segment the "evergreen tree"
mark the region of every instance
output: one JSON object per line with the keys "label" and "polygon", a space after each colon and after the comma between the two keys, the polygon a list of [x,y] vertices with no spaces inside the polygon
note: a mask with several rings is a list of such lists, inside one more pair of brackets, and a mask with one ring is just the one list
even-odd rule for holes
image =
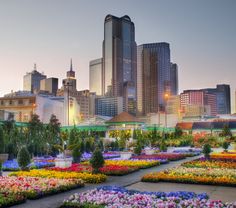
{"label": "evergreen tree", "polygon": [[93,173],[99,173],[99,168],[103,167],[104,163],[105,163],[102,152],[101,151],[98,147],[96,147],[90,160],[90,164],[91,164],[93,169]]}
{"label": "evergreen tree", "polygon": [[26,147],[24,145],[19,151],[17,156],[17,160],[20,168],[22,169],[20,170],[25,170],[29,169],[27,167],[30,163],[31,159],[30,155]]}

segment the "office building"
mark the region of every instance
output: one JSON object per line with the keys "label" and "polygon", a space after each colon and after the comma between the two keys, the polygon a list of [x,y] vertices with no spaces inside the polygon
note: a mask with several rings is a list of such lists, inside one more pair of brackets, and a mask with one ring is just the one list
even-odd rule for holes
{"label": "office building", "polygon": [[28,72],[25,76],[24,74],[23,81],[23,90],[25,91],[29,91],[33,93],[38,92],[40,89],[40,81],[44,79],[46,79],[46,75],[43,74],[37,71],[37,68],[35,63],[34,66],[34,70],[32,72]]}
{"label": "office building", "polygon": [[[126,15],[120,18],[110,15],[105,16],[104,29],[103,54],[102,86],[102,95],[110,96],[115,97],[122,97],[126,99],[125,103],[132,103],[125,106],[127,112],[134,114],[135,108],[131,109],[128,107],[136,103],[136,53],[135,30],[134,24],[131,20],[129,16]],[[129,93],[125,93],[124,91],[129,91]],[[127,87],[131,87],[131,89],[127,89]]]}
{"label": "office building", "polygon": [[89,88],[90,92],[96,93],[96,95],[102,95],[102,67],[103,59],[101,58],[99,59],[98,59],[90,61],[89,66]]}
{"label": "office building", "polygon": [[[166,102],[165,98],[165,94],[171,95],[171,90],[170,69],[171,65],[170,58],[170,51],[169,44],[164,42],[159,43],[155,43],[145,44],[138,46],[137,51],[137,109],[138,115],[146,115],[149,113],[155,113],[159,111],[164,111],[165,109]],[[177,86],[177,82],[178,76],[176,76],[178,70],[175,70],[175,76],[173,76],[175,80],[175,86]],[[176,88],[174,91],[177,92]]]}
{"label": "office building", "polygon": [[73,69],[72,60],[71,58],[70,66],[70,70],[66,72],[68,73],[66,74],[67,76],[65,80],[64,78],[62,83],[63,85],[63,89],[66,89],[68,91],[72,91],[72,92],[77,90],[76,85],[75,71]]}
{"label": "office building", "polygon": [[178,95],[178,65],[175,63],[171,63],[170,72],[170,89],[171,87],[170,91],[172,92],[170,92],[171,96],[174,95]]}
{"label": "office building", "polygon": [[44,79],[40,81],[40,91],[42,91],[53,95],[56,96],[58,88],[58,78],[46,78],[48,79]]}
{"label": "office building", "polygon": [[124,110],[123,97],[97,97],[95,100],[95,114],[97,115],[113,117],[123,112]]}

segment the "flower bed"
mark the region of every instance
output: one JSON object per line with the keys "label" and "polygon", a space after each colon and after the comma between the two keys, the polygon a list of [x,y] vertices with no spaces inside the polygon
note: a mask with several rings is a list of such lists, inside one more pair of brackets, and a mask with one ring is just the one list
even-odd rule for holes
{"label": "flower bed", "polygon": [[155,166],[160,165],[160,162],[157,160],[106,160],[105,163],[105,165],[115,165],[129,167],[136,167],[142,169],[149,168]]}
{"label": "flower bed", "polygon": [[219,160],[206,160],[205,158],[201,158],[199,159],[183,163],[181,166],[193,168],[221,168],[232,169],[236,169],[236,161]]}
{"label": "flower bed", "polygon": [[175,153],[160,153],[156,154],[150,155],[145,155],[133,156],[132,159],[149,160],[147,159],[151,160],[166,159],[171,161],[175,161],[180,160],[186,158],[186,155],[185,154]]}
{"label": "flower bed", "polygon": [[1,193],[0,194],[0,207],[8,207],[19,204],[24,203],[26,200],[26,196],[21,193],[13,193],[7,192],[3,192]]}
{"label": "flower bed", "polygon": [[72,164],[72,166],[71,167],[63,168],[58,167],[46,168],[49,170],[61,171],[76,172],[87,172],[91,173],[92,171],[92,167],[90,165],[86,164],[75,163],[77,164]]}
{"label": "flower bed", "polygon": [[117,165],[107,165],[99,169],[102,173],[106,175],[119,176],[129,174],[138,170],[140,169],[137,167],[129,167]]}
{"label": "flower bed", "polygon": [[208,200],[208,197],[205,193],[201,194],[196,194],[192,192],[173,192],[169,193],[159,192],[149,192],[129,191],[123,188],[119,187],[102,187],[100,188],[94,189],[83,193],[75,194],[69,197],[69,199],[64,201],[62,208],[78,207],[103,208],[103,207],[110,208],[130,207],[135,208],[146,208],[169,207],[217,207],[221,208],[230,206],[230,204],[224,204],[219,200],[215,201],[211,200]]}
{"label": "flower bed", "polygon": [[142,177],[142,181],[147,182],[154,182],[165,181],[172,182],[187,183],[200,184],[221,185],[232,186],[236,186],[236,172],[234,169],[216,168],[207,168],[209,169],[201,168],[189,168],[183,167],[178,167],[165,170],[160,172],[152,173],[147,174]]}
{"label": "flower bed", "polygon": [[[45,160],[36,160],[32,162],[28,167],[31,169],[39,169],[47,167],[52,167],[56,164],[54,162]],[[5,161],[2,166],[2,170],[7,171],[16,171],[20,170],[17,160],[7,160],[9,161]]]}
{"label": "flower bed", "polygon": [[219,160],[225,159],[227,160],[236,161],[236,154],[234,153],[229,153],[231,152],[224,153],[225,152],[221,153],[211,153],[210,158],[213,159],[221,159]]}
{"label": "flower bed", "polygon": [[83,173],[71,172],[67,172],[48,170],[33,170],[29,171],[20,171],[9,174],[12,176],[21,176],[38,177],[47,178],[66,179],[81,179],[87,183],[100,183],[106,181],[107,177],[103,174],[99,174]]}
{"label": "flower bed", "polygon": [[10,177],[6,176],[8,177],[1,177],[0,180],[0,192],[3,193],[3,192],[18,193],[25,195],[26,197],[30,199],[34,199],[39,198],[46,195],[54,194],[59,192],[66,191],[71,189],[81,187],[85,185],[81,179],[60,179],[50,178],[28,177]]}

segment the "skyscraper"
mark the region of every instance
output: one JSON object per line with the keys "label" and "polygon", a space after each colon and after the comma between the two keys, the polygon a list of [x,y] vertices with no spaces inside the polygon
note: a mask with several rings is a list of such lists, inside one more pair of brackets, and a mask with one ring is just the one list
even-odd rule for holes
{"label": "skyscraper", "polygon": [[76,83],[75,72],[73,69],[72,60],[71,58],[70,67],[70,69],[71,70],[67,71],[67,78],[62,80],[64,81],[62,82],[64,90],[65,89],[69,89],[69,91],[77,91],[76,87]]}
{"label": "skyscraper", "polygon": [[[132,103],[136,102],[136,53],[135,30],[134,24],[131,20],[130,17],[126,15],[120,18],[110,15],[105,16],[104,29],[103,54],[103,64],[102,81],[103,79],[102,88],[102,94],[109,96],[122,96],[126,101],[123,103],[132,102]],[[128,109],[129,104],[126,103],[125,110],[131,113],[135,114],[136,108],[135,106],[133,109]],[[128,92],[130,93],[125,93],[124,91]]]}
{"label": "skyscraper", "polygon": [[89,66],[89,83],[90,89],[89,87],[90,92],[95,92],[97,96],[98,95],[102,95],[102,61],[103,59],[101,58],[99,59],[98,59],[90,61]]}
{"label": "skyscraper", "polygon": [[23,83],[23,87],[24,91],[38,92],[40,89],[40,81],[44,79],[46,79],[46,75],[44,75],[41,73],[37,71],[37,68],[35,63],[34,65],[34,69],[33,71],[28,73],[25,76],[24,74]]}
{"label": "skyscraper", "polygon": [[177,95],[178,93],[178,65],[175,63],[171,63],[170,72],[170,81],[171,95]]}
{"label": "skyscraper", "polygon": [[[159,43],[155,43],[145,44],[138,46],[137,53],[137,104],[138,114],[142,115],[146,115],[148,113],[152,113],[157,112],[165,109],[166,102],[164,98],[165,93],[171,94],[171,90],[170,69],[171,65],[170,60],[170,51],[169,44],[164,42]],[[176,76],[174,80],[178,79]]]}

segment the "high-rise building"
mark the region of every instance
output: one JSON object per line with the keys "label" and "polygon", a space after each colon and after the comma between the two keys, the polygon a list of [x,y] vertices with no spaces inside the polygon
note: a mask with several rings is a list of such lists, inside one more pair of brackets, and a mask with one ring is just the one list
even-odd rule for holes
{"label": "high-rise building", "polygon": [[48,79],[44,79],[40,81],[40,91],[48,92],[49,93],[53,95],[56,95],[57,94],[58,86],[58,78],[46,78]]}
{"label": "high-rise building", "polygon": [[44,75],[41,73],[37,71],[37,68],[35,63],[34,65],[34,69],[33,71],[28,73],[25,76],[24,74],[23,81],[23,87],[24,91],[37,92],[40,90],[40,81],[44,79],[46,79],[46,75]]}
{"label": "high-rise building", "polygon": [[[170,58],[170,51],[169,44],[164,42],[159,43],[155,43],[145,44],[138,46],[137,53],[137,110],[139,115],[145,115],[149,113],[154,113],[159,111],[163,111],[165,109],[166,101],[164,96],[166,93],[171,94],[171,90],[170,69],[171,65]],[[175,81],[176,83],[177,76],[175,76]]]}
{"label": "high-rise building", "polygon": [[[122,97],[126,99],[125,103],[127,102],[136,103],[136,56],[135,27],[129,16],[126,15],[120,18],[110,15],[105,16],[104,29],[103,54],[102,90],[102,94],[108,96],[118,97]],[[127,112],[134,113],[135,109],[128,109],[129,104],[125,106]],[[124,91],[128,91],[130,93],[125,93]],[[126,89],[130,87],[130,85],[131,89]]]}
{"label": "high-rise building", "polygon": [[66,89],[70,91],[76,91],[76,84],[75,71],[73,70],[72,59],[71,60],[70,65],[70,69],[71,70],[67,71],[67,78],[65,79],[63,79],[63,89]]}
{"label": "high-rise building", "polygon": [[[217,114],[216,95],[207,93],[203,90],[186,90],[181,93],[180,96],[180,102],[181,110],[189,115],[191,115],[191,113],[189,109],[196,109],[196,108],[200,109],[210,109],[206,112],[207,111],[200,111],[203,112],[202,116],[206,115],[211,116],[216,116]],[[195,115],[195,110],[194,111],[193,115]]]}
{"label": "high-rise building", "polygon": [[171,63],[170,72],[170,81],[171,95],[177,95],[178,93],[178,65],[175,63]]}
{"label": "high-rise building", "polygon": [[101,58],[98,59],[90,61],[89,66],[89,88],[90,92],[95,92],[97,96],[98,95],[102,95],[102,67],[103,59]]}
{"label": "high-rise building", "polygon": [[205,92],[209,94],[214,94],[216,97],[216,102],[217,114],[230,114],[231,112],[231,104],[230,89],[230,85],[223,84],[219,84],[215,87],[217,88],[211,88],[201,89]]}
{"label": "high-rise building", "polygon": [[95,100],[95,113],[96,115],[107,116],[113,117],[123,112],[124,110],[123,97],[97,97]]}

